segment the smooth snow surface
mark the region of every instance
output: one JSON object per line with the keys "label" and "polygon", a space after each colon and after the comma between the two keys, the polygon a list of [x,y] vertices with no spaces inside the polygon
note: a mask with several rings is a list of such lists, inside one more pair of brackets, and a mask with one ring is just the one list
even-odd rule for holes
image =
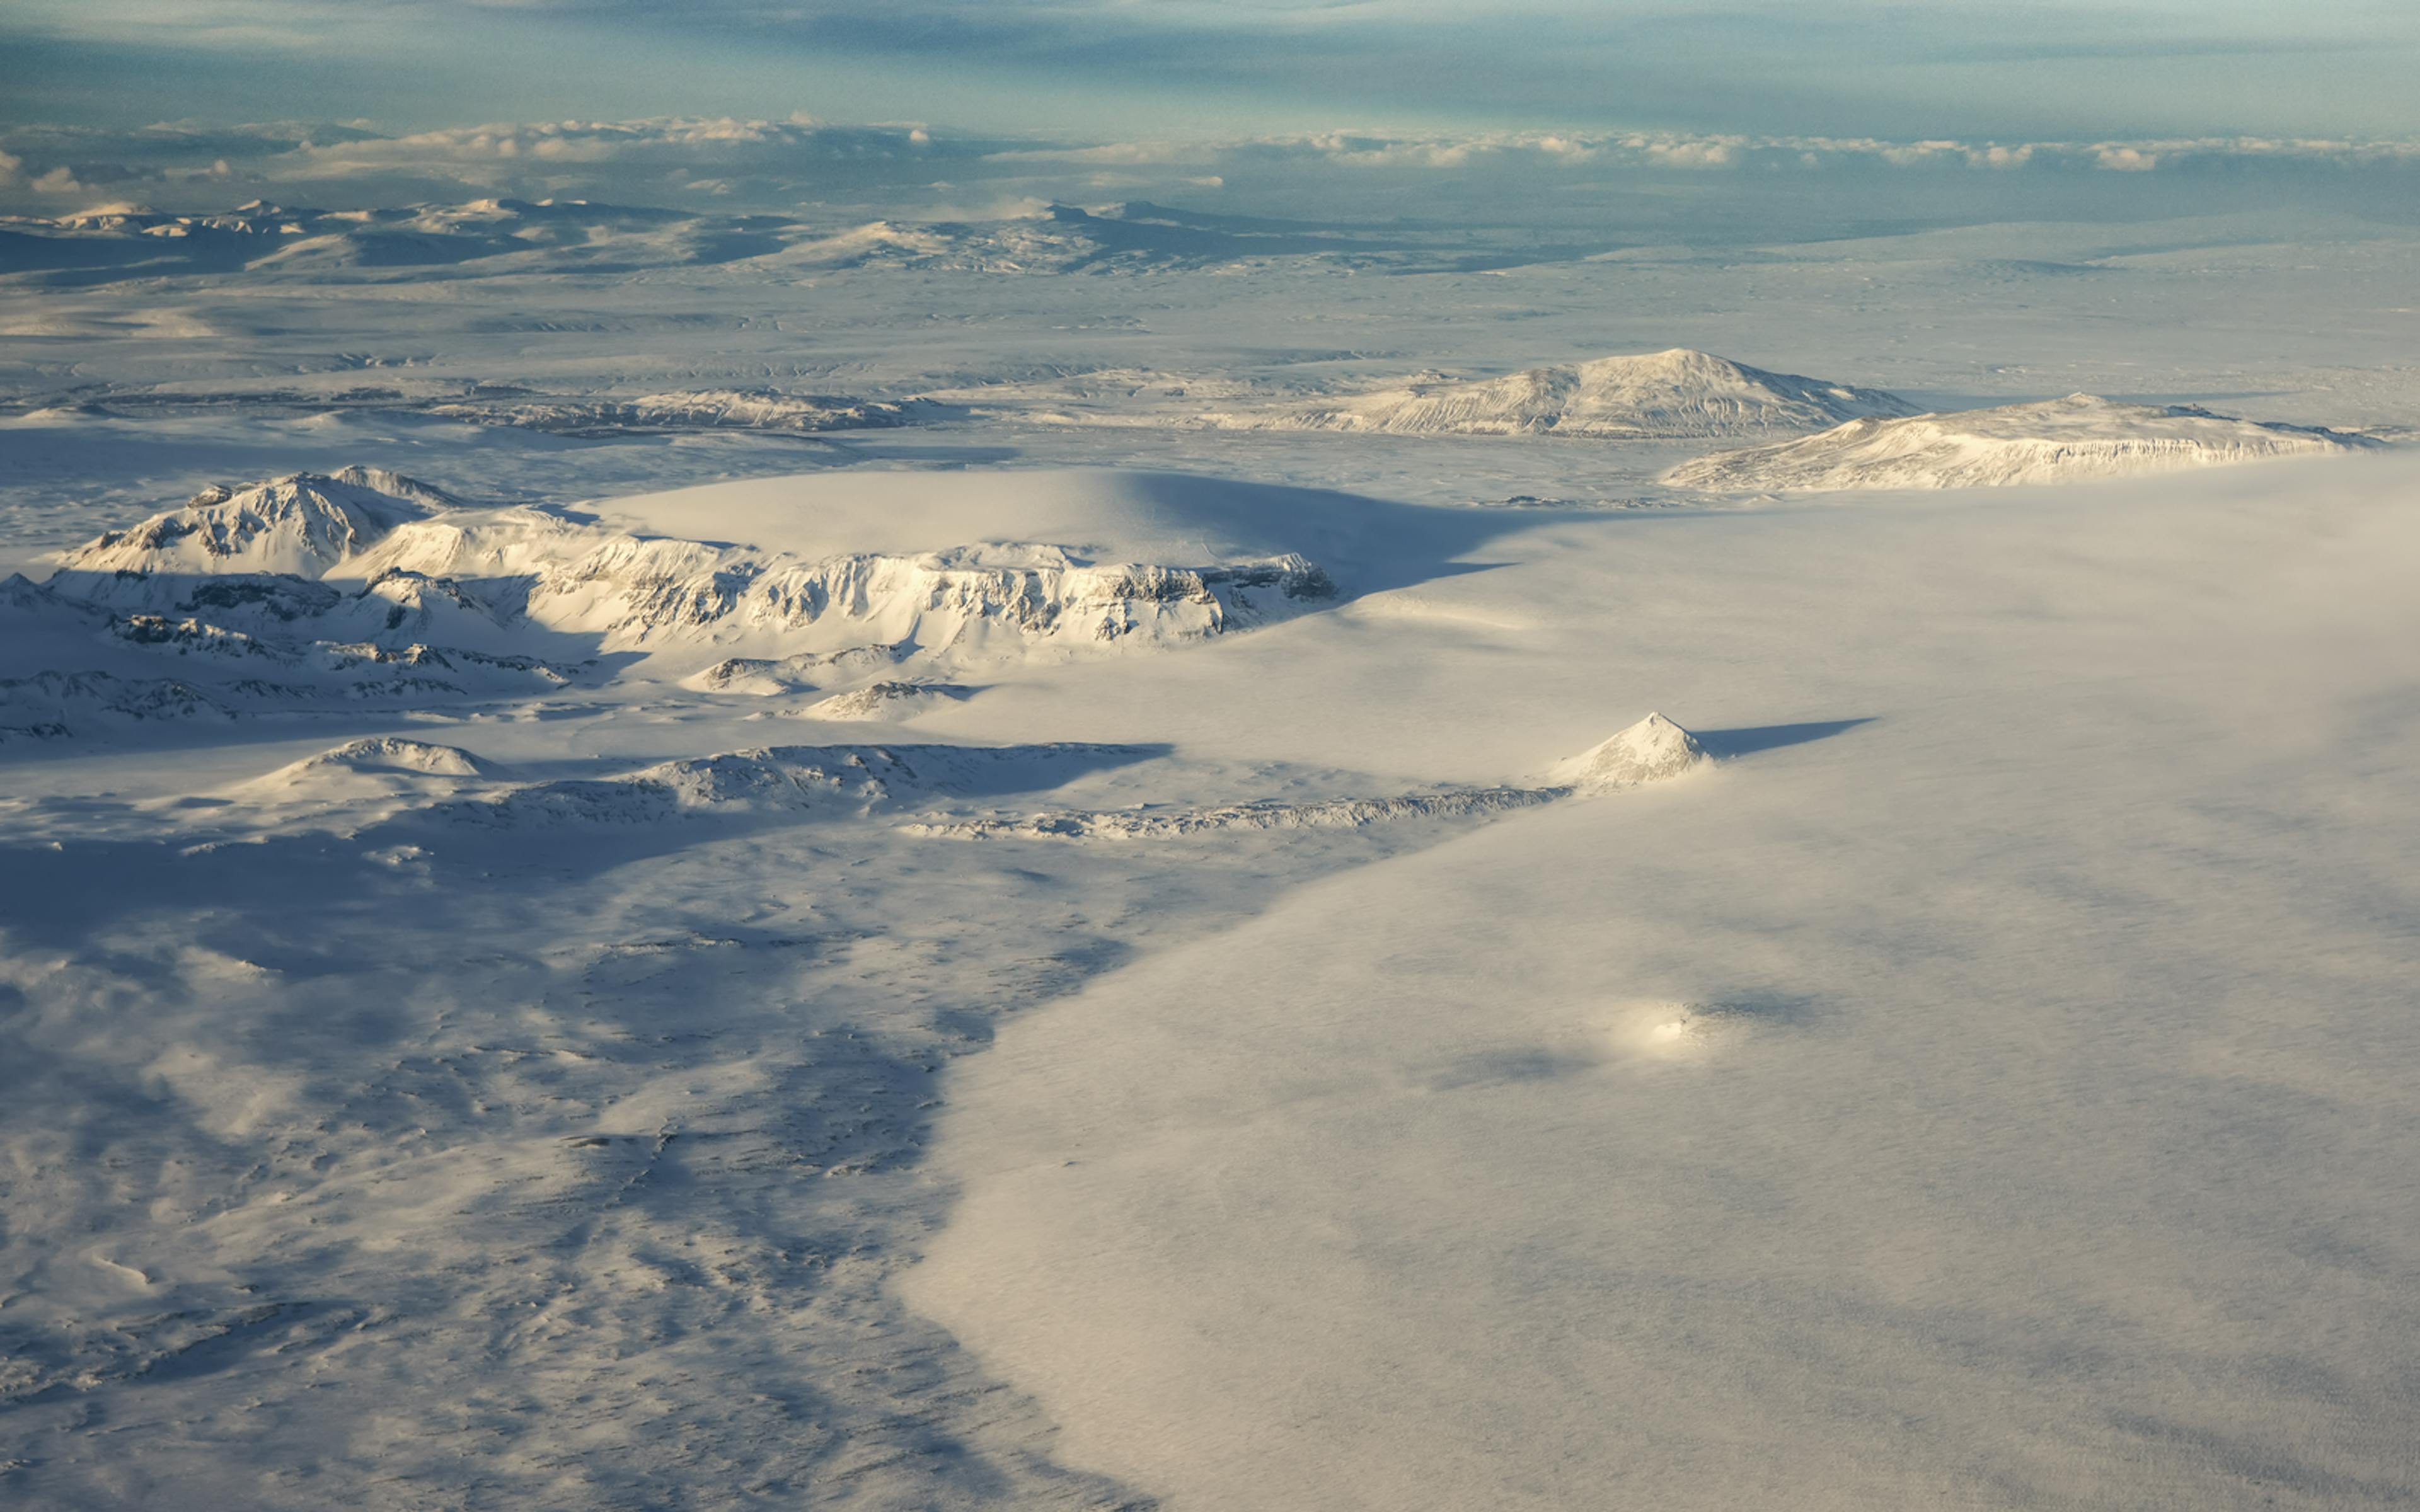
{"label": "smooth snow surface", "polygon": [[2123,404],[2079,393],[2062,399],[1956,413],[1856,420],[1812,437],[1703,457],[1670,471],[1665,481],[1691,486],[1732,490],[1838,490],[1861,488],[1940,488],[2049,483],[2342,452],[2375,444],[2363,437],[2235,419],[2193,407]]}
{"label": "smooth snow surface", "polygon": [[[1705,517],[1648,530],[1544,532],[1487,599],[1574,609],[1596,597],[1638,606],[1623,684],[1666,688],[1719,666],[1726,707],[1838,717],[1707,738],[1742,754],[1719,774],[1531,811],[1308,887],[1226,933],[1141,963],[1017,1024],[961,1074],[941,1146],[967,1196],[905,1291],[1065,1423],[1064,1454],[1186,1507],[2389,1505],[2413,1486],[2420,1095],[2400,1072],[2413,1056],[2410,744],[2420,733],[2419,608],[2392,585],[2420,546],[2410,465],[2349,480],[2335,469],[2089,500],[2043,497],[2029,511]],[[1537,668],[1589,643],[1577,618],[1521,654]],[[1814,625],[1823,646],[1771,654]]]}

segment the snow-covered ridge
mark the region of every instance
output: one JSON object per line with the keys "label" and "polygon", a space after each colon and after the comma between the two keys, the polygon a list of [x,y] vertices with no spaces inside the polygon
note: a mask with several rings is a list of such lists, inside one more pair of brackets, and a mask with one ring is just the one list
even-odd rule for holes
{"label": "snow-covered ridge", "polygon": [[1172,840],[1225,831],[1351,829],[1406,821],[1481,817],[1574,798],[1586,798],[1684,776],[1714,760],[1694,734],[1657,713],[1652,713],[1583,754],[1558,764],[1538,786],[1448,787],[1405,795],[1299,801],[1258,800],[1218,805],[1094,810],[1050,810],[1020,817],[920,821],[904,827],[921,835],[959,840]]}
{"label": "snow-covered ridge", "polygon": [[1051,810],[1024,817],[915,822],[902,827],[926,837],[964,840],[1172,840],[1228,831],[1351,829],[1404,821],[1467,818],[1540,806],[1566,795],[1563,790],[1506,787],[1453,789],[1392,796],[1304,801],[1252,800],[1234,804],[1100,810]]}
{"label": "snow-covered ridge", "polygon": [[[65,740],[82,733],[86,720],[97,716],[111,723],[233,717],[234,709],[191,683],[178,678],[127,678],[104,671],[41,671],[25,677],[0,679],[0,742]],[[250,682],[237,690],[262,702],[284,691],[271,685]]]}
{"label": "snow-covered ridge", "polygon": [[802,433],[845,429],[894,427],[913,424],[935,408],[920,400],[895,403],[832,395],[783,393],[776,391],[723,389],[656,393],[626,399],[519,399],[504,402],[464,402],[434,405],[427,412],[448,418],[578,436],[611,434],[631,431],[736,429]]}
{"label": "snow-covered ridge", "polygon": [[595,635],[606,649],[656,649],[669,644],[752,640],[785,647],[819,630],[832,630],[853,644],[886,641],[974,657],[1013,653],[1046,641],[1060,645],[1196,640],[1262,622],[1335,594],[1326,573],[1297,555],[1200,567],[1082,562],[1055,548],[1034,548],[1031,565],[973,564],[947,553],[853,554],[807,562],[777,552],[621,533],[530,511],[508,511],[478,520],[428,520],[398,530],[330,575],[377,579],[397,570],[462,588],[514,617],[551,630]]}
{"label": "snow-covered ridge", "polygon": [[689,814],[861,813],[875,807],[910,799],[1001,794],[1055,787],[1087,769],[1142,759],[1156,753],[1147,748],[1055,743],[995,748],[925,745],[784,746],[665,762],[625,775],[530,783],[436,807],[430,814],[442,821],[509,826],[575,823],[649,823]]}
{"label": "snow-covered ridge", "polygon": [[702,691],[768,696],[815,690],[834,681],[844,681],[892,666],[911,655],[915,648],[907,644],[861,645],[827,653],[807,653],[781,658],[729,657],[688,677],[684,685]]}
{"label": "snow-covered ridge", "polygon": [[0,741],[68,739],[107,729],[185,720],[225,720],[262,713],[352,708],[420,709],[470,701],[524,698],[558,692],[587,671],[587,667],[416,644],[396,648],[318,641],[285,646],[237,640],[236,633],[187,626],[174,639],[146,632],[127,639],[150,649],[176,650],[187,635],[227,658],[215,665],[180,662],[174,676],[135,674],[91,668],[42,671],[25,676],[0,678]]}
{"label": "snow-covered ridge", "polygon": [[173,563],[199,562],[201,572],[131,568],[73,574],[39,585],[16,575],[0,580],[0,741],[69,738],[102,729],[317,708],[411,707],[552,693],[581,678],[594,664],[556,641],[546,656],[427,640],[434,616],[418,607],[424,586],[390,576],[350,592],[297,575],[237,570],[210,576],[211,563],[315,559],[384,528],[416,501],[381,491],[361,497],[376,475],[353,471],[351,482],[305,475],[246,490],[209,490],[194,503],[132,531],[105,536],[91,548],[104,561],[129,551]]}
{"label": "snow-covered ridge", "polygon": [[256,810],[275,810],[299,803],[346,805],[378,795],[400,800],[409,807],[499,780],[501,770],[495,764],[458,747],[390,735],[360,738],[295,762],[225,790],[226,795]]}
{"label": "snow-covered ridge", "polygon": [[2045,483],[2345,452],[2379,444],[2364,436],[2226,417],[2196,407],[2126,404],[2079,393],[2061,399],[1958,412],[1856,420],[1814,436],[1701,457],[1670,470],[1664,478],[1669,484],[1716,490],[1836,490],[1857,488],[1944,488]]}
{"label": "snow-covered ridge", "polygon": [[743,264],[771,274],[870,270],[1046,275],[1251,266],[1280,258],[1310,258],[1354,267],[1451,267],[1472,256],[1469,237],[1237,218],[1137,202],[1087,208],[1058,203],[982,219],[830,221],[617,205],[573,198],[487,199],[332,210],[255,202],[220,214],[174,214],[130,208],[53,217],[0,216],[0,274],[72,270],[124,277],[223,273],[336,281],[476,277],[537,271],[592,273]]}
{"label": "snow-covered ridge", "polygon": [[473,508],[412,481],[356,468],[334,475],[297,474],[236,489],[210,489],[187,505],[66,552],[51,583],[10,591],[55,615],[107,609],[116,640],[184,655],[340,670],[372,659],[461,669],[471,663],[528,672],[605,653],[720,648],[735,652],[690,679],[703,691],[788,692],[848,683],[905,662],[973,662],[1104,647],[1190,641],[1282,618],[1332,598],[1337,589],[1324,569],[1294,552],[1199,565],[1096,562],[1049,543],[986,543],[926,552],[861,552],[809,559],[776,550],[630,532],[528,507]]}
{"label": "snow-covered ridge", "polygon": [[1348,430],[1404,434],[1476,435],[1545,434],[1607,439],[1715,437],[1816,429],[1856,417],[1913,415],[1916,408],[1892,393],[1751,367],[1699,351],[1677,348],[1658,353],[1610,357],[1569,366],[1542,367],[1482,381],[1421,383],[1307,405],[1209,414],[1202,422],[1216,428]]}
{"label": "snow-covered ridge", "polygon": [[971,690],[960,685],[918,682],[882,681],[818,701],[800,712],[812,717],[834,720],[897,721],[907,719],[937,704],[968,698]]}
{"label": "snow-covered ridge", "polygon": [[297,773],[333,768],[354,770],[387,770],[452,778],[484,778],[495,775],[494,764],[460,748],[395,736],[378,736],[355,740],[299,762],[282,771]]}

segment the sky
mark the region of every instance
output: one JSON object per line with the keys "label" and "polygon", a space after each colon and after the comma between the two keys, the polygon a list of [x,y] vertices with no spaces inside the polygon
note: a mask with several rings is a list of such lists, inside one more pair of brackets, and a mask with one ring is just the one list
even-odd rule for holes
{"label": "sky", "polygon": [[1701,208],[1731,198],[1780,216],[1802,190],[1836,209],[1845,184],[1867,183],[1873,208],[1840,224],[1885,224],[1906,200],[1914,220],[2026,212],[2055,180],[2068,214],[2178,213],[2297,197],[2378,216],[2410,205],[2420,168],[2420,8],[2406,0],[10,0],[0,21],[0,208],[54,212],[128,201],[180,209],[223,208],[253,196],[323,204],[492,193],[935,214],[1036,201],[1179,197],[1249,214],[1418,204],[1428,214],[1500,214],[1544,225],[1621,208],[1632,221],[1680,195]]}
{"label": "sky", "polygon": [[1925,139],[2275,134],[2400,138],[2420,131],[2408,81],[2420,74],[2420,8],[2404,0],[13,0],[0,16],[10,118],[119,127],[157,119],[370,118],[398,129],[565,116],[608,119],[673,115],[924,121],[964,130],[1208,135],[1339,129],[1618,128]]}

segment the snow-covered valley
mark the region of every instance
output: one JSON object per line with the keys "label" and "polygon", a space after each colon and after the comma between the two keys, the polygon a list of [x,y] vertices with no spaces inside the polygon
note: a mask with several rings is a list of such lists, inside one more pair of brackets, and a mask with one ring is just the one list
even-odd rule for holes
{"label": "snow-covered valley", "polygon": [[2420,1190],[2413,1187],[2420,502],[2417,239],[2382,227],[2293,241],[2254,224],[2008,224],[1753,247],[1534,245],[1423,226],[1222,220],[1147,203],[872,223],[497,201],[12,224],[0,254],[0,1502],[24,1506],[565,1507],[2373,1506],[2420,1495]]}

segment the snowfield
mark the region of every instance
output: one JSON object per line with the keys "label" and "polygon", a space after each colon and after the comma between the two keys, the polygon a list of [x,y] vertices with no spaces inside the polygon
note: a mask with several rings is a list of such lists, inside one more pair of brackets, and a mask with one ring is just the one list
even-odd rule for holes
{"label": "snowfield", "polygon": [[44,217],[0,234],[0,1504],[36,1508],[612,1508],[2390,1507],[2420,1498],[2420,467],[2408,233],[2233,224],[2002,225],[1796,245],[1544,248],[1426,226],[1260,222],[1138,202],[956,217],[747,216],[500,198],[465,204]]}

